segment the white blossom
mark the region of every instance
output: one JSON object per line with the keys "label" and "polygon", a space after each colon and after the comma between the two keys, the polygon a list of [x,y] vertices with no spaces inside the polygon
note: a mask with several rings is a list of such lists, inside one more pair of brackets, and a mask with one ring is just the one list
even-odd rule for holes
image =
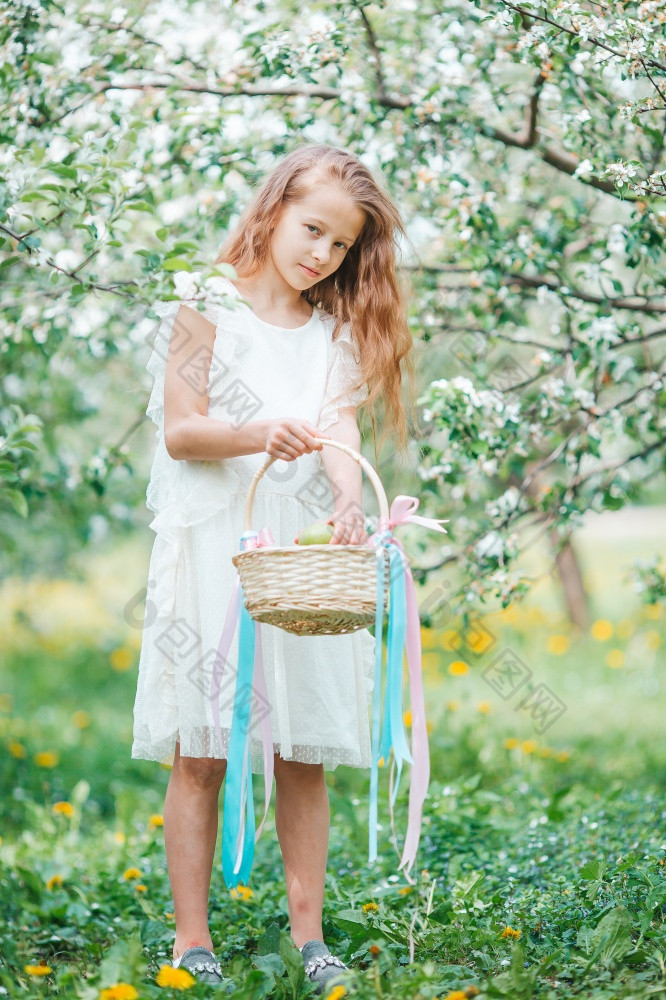
{"label": "white blossom", "polygon": [[586,180],[593,172],[593,163],[588,159],[583,159],[577,166],[573,174],[574,177],[579,177]]}
{"label": "white blossom", "polygon": [[636,175],[636,169],[630,164],[623,163],[622,160],[608,165],[605,172],[611,175],[618,186],[622,186],[628,182],[630,178]]}

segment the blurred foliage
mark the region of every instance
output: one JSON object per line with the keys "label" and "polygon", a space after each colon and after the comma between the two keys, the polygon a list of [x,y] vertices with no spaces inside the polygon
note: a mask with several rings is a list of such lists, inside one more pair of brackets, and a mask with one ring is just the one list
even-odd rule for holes
{"label": "blurred foliage", "polygon": [[[661,790],[666,779],[661,661],[666,633],[660,608],[640,608],[628,618],[597,618],[586,636],[567,629],[560,616],[537,606],[511,608],[476,623],[491,639],[480,648],[456,620],[440,630],[422,629],[431,755],[431,781],[413,882],[398,873],[387,801],[388,775],[380,771],[380,855],[375,865],[367,864],[368,772],[341,767],[327,774],[331,806],[331,827],[324,922],[325,941],[353,967],[348,984],[359,1000],[461,998],[460,991],[482,998],[636,1000],[663,992],[666,901]],[[75,595],[70,581],[54,581],[22,595],[25,616],[6,628],[0,667],[4,687],[0,694],[0,985],[12,997],[60,996],[112,1000],[101,991],[125,984],[143,998],[165,995],[155,978],[170,958],[175,928],[163,840],[162,811],[169,766],[128,757],[140,631],[134,626],[120,631],[88,597],[94,578]],[[235,997],[310,997],[290,939],[282,862],[271,811],[259,843],[250,885],[230,894],[221,876],[219,836],[211,886],[210,924],[217,955],[238,986]],[[532,670],[533,678],[512,696],[496,686],[493,664],[507,652]],[[545,686],[565,708],[549,721],[523,701],[523,690]],[[407,795],[404,783],[396,804],[395,831],[399,847],[406,827]],[[64,600],[73,606],[68,620],[57,613]],[[4,606],[22,597],[5,587]],[[193,986],[189,996],[207,996],[206,986]]]}
{"label": "blurred foliage", "polygon": [[[290,0],[170,4],[20,0],[4,6],[1,24],[0,280],[2,284],[0,422],[7,436],[21,412],[39,417],[42,429],[20,447],[2,444],[0,526],[4,552],[0,569],[59,568],[81,545],[128,530],[142,520],[141,500],[151,442],[144,420],[147,346],[155,327],[149,304],[172,293],[172,272],[208,268],[228,227],[276,159],[302,142],[328,141],[356,152],[382,177],[407,221],[410,239],[402,262],[414,279],[410,316],[418,351],[424,424],[414,435],[412,468],[398,470],[390,453],[379,463],[389,488],[407,481],[432,515],[451,514],[448,543],[435,549],[431,538],[414,545],[467,570],[457,600],[471,611],[492,595],[503,603],[522,598],[532,584],[514,565],[538,526],[552,528],[564,546],[586,510],[617,509],[663,488],[665,391],[663,377],[666,199],[664,162],[666,55],[661,2],[602,5],[585,0],[438,2],[333,0],[303,6]],[[656,559],[643,593],[654,602],[665,597],[664,569]]]}

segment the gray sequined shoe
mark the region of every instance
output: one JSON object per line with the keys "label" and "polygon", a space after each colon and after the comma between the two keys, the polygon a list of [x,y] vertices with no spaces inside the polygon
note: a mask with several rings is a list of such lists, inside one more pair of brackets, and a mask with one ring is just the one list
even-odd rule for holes
{"label": "gray sequined shoe", "polygon": [[305,943],[300,949],[304,962],[305,972],[308,977],[316,986],[315,993],[320,994],[334,985],[334,983],[348,968],[338,957],[331,954],[323,941],[314,939]]}
{"label": "gray sequined shoe", "polygon": [[173,968],[184,968],[193,975],[196,980],[224,989],[229,993],[235,991],[235,984],[230,979],[223,977],[221,966],[211,951],[202,946],[193,946],[186,949],[183,954],[172,962]]}

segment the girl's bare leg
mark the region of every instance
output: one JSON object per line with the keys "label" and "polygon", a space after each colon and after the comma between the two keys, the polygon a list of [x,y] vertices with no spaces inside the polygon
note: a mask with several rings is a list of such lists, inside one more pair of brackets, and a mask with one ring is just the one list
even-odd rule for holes
{"label": "girl's bare leg", "polygon": [[168,872],[173,895],[176,926],[173,954],[174,960],[190,946],[199,945],[214,950],[208,924],[208,901],[218,825],[218,808],[219,792],[226,770],[226,759],[181,757],[178,742],[167,789],[164,808],[164,833]]}
{"label": "girl's bare leg", "polygon": [[283,760],[277,753],[274,757],[276,785],[276,803],[275,808],[276,826],[284,864],[288,905],[292,940],[299,949],[309,939],[323,940],[322,917],[328,848],[330,810],[323,765]]}

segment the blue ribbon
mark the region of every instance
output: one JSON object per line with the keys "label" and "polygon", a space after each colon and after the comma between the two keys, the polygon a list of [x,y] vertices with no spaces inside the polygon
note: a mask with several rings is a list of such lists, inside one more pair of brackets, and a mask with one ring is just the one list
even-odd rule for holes
{"label": "blue ribbon", "polygon": [[[386,763],[392,749],[397,767],[397,777],[391,797],[391,806],[396,802],[403,762],[413,763],[404,727],[403,708],[403,657],[405,650],[407,622],[406,593],[406,570],[401,551],[393,542],[391,531],[387,529],[375,535],[376,554],[377,592],[375,623],[375,667],[373,704],[369,818],[369,862],[377,859],[378,794],[378,770],[380,758]],[[222,864],[225,883],[230,888],[247,883],[253,863],[255,843],[255,825],[250,748],[250,721],[253,679],[257,651],[256,632],[258,626],[245,607],[241,585],[239,599],[239,624],[238,666],[225,782],[222,845]],[[389,557],[389,595],[386,676],[383,714],[380,710],[383,666],[383,618],[385,590],[385,551]],[[244,829],[240,831],[243,813],[245,817]]]}
{"label": "blue ribbon", "polygon": [[369,862],[374,861],[377,857],[378,792],[378,762],[381,756],[380,749],[380,720],[383,641],[384,565],[384,547],[383,540],[378,540],[376,547],[376,562],[377,588],[375,626],[375,667],[373,700],[371,765],[369,815]]}
{"label": "blue ribbon", "polygon": [[[385,530],[376,536],[377,576],[377,607],[375,621],[375,669],[369,819],[369,862],[377,858],[378,780],[378,768],[380,758],[386,763],[392,748],[397,767],[397,775],[390,804],[395,805],[404,760],[413,763],[404,727],[403,710],[403,658],[407,628],[405,568],[402,556],[397,546],[393,545],[391,531]],[[384,550],[389,554],[389,604],[387,634],[387,658],[383,716],[380,739],[380,714],[382,669],[384,582]]]}
{"label": "blue ribbon", "polygon": [[[238,664],[225,784],[222,844],[222,864],[225,883],[231,889],[240,883],[247,884],[253,863],[255,840],[255,824],[250,753],[250,721],[257,624],[250,616],[244,604],[241,585],[239,605],[239,631]],[[245,811],[245,820],[241,852],[239,848],[240,825]]]}

